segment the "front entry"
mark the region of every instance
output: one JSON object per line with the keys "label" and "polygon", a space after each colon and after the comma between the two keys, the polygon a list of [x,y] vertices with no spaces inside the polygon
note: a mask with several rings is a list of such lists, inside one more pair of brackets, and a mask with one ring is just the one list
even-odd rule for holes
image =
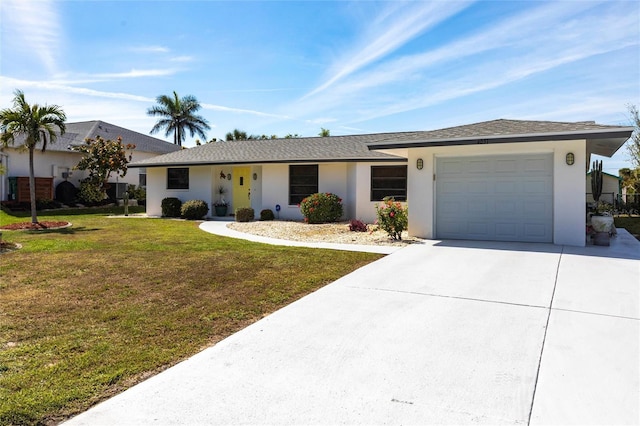
{"label": "front entry", "polygon": [[250,177],[251,171],[250,167],[234,167],[232,171],[233,181],[233,206],[234,210],[240,208],[251,207],[250,192]]}

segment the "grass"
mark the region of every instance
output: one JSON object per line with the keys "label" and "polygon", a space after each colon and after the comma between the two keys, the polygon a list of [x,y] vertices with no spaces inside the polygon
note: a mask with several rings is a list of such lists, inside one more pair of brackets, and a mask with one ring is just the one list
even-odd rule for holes
{"label": "grass", "polygon": [[635,237],[640,240],[640,216],[633,216],[626,217],[622,216],[614,217],[614,223],[617,228],[624,228]]}
{"label": "grass", "polygon": [[[280,308],[381,256],[372,254],[271,246],[215,236],[200,231],[196,222],[134,218],[107,218],[108,213],[122,213],[122,208],[84,211],[44,212],[39,214],[39,220],[66,220],[74,223],[72,228],[37,232],[3,231],[4,240],[22,244],[23,249],[0,256],[0,424],[48,424],[67,418],[198,352]],[[0,212],[0,225],[28,220],[28,214],[14,215]]]}

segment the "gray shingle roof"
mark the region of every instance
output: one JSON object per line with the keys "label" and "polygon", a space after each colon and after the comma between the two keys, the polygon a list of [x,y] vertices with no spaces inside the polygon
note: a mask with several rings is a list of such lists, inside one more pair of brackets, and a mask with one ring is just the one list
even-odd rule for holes
{"label": "gray shingle roof", "polygon": [[607,145],[600,151],[594,150],[595,154],[617,149],[630,135],[633,128],[598,124],[594,122],[562,122],[510,120],[501,119],[490,121],[429,131],[421,131],[321,137],[218,142],[171,153],[130,164],[130,167],[178,166],[217,164],[296,162],[359,161],[403,161],[403,158],[373,150],[425,146],[462,145],[482,143],[497,143],[552,140],[585,139],[592,141],[602,141]]}
{"label": "gray shingle roof", "polygon": [[574,122],[532,121],[499,119],[483,122],[429,131],[408,132],[397,138],[379,139],[368,144],[370,149],[404,148],[422,146],[460,145],[483,143],[539,141],[548,140],[591,139],[602,139],[619,138],[628,139],[633,128],[598,124],[592,121]]}
{"label": "gray shingle roof", "polygon": [[[114,140],[120,135],[124,144],[136,144],[136,151],[163,154],[180,150],[180,147],[160,139],[143,134],[118,126],[98,120],[81,122],[65,123],[66,127],[66,131],[63,135],[58,137],[55,143],[47,144],[47,151],[59,151],[68,152],[68,145],[76,146],[83,144],[86,138],[95,139],[98,135],[106,139]],[[16,139],[14,146],[18,146],[22,145],[20,140]]]}
{"label": "gray shingle roof", "polygon": [[407,161],[404,158],[384,153],[370,151],[365,142],[377,140],[382,135],[355,135],[353,136],[317,137],[301,138],[230,141],[216,142],[136,162],[128,166],[132,167],[175,166],[221,164],[243,164],[295,162],[363,161]]}

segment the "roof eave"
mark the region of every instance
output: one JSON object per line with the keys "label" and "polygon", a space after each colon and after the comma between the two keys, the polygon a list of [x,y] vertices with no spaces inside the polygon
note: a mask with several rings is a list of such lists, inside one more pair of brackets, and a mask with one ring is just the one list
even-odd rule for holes
{"label": "roof eave", "polygon": [[320,163],[336,163],[345,162],[349,163],[362,162],[407,162],[407,159],[402,157],[394,158],[384,158],[377,157],[373,158],[359,158],[337,159],[298,159],[276,160],[235,161],[207,161],[199,162],[189,161],[185,162],[147,163],[132,163],[127,166],[130,168],[146,168],[169,167],[182,167],[205,166],[234,165],[278,164]]}
{"label": "roof eave", "polygon": [[377,150],[407,148],[433,147],[452,146],[460,146],[482,144],[492,144],[534,142],[569,140],[578,140],[582,139],[591,140],[596,140],[605,139],[620,144],[613,152],[625,143],[633,133],[634,127],[621,127],[614,129],[599,129],[595,130],[529,134],[507,135],[499,135],[483,137],[472,137],[437,139],[427,139],[410,141],[390,142],[378,142],[366,143],[369,150]]}

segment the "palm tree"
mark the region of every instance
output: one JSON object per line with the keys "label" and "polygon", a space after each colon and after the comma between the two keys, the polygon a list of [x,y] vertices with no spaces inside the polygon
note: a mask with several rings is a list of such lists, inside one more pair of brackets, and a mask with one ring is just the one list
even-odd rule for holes
{"label": "palm tree", "polygon": [[192,137],[196,134],[206,140],[205,130],[210,130],[207,120],[200,116],[195,114],[201,107],[199,103],[195,97],[190,95],[180,98],[174,90],[173,98],[163,95],[157,97],[157,105],[147,110],[147,115],[163,117],[154,125],[150,132],[152,135],[162,129],[166,129],[165,137],[169,135],[172,131],[174,135],[174,144],[181,146],[185,139],[185,130],[189,130]]}
{"label": "palm tree", "polygon": [[267,139],[266,135],[263,137],[254,134],[248,135],[246,131],[240,130],[236,128],[232,132],[228,132],[225,136],[225,140],[228,141],[251,140],[262,139]]}
{"label": "palm tree", "polygon": [[330,131],[329,129],[321,128],[321,130],[318,136],[325,137],[329,137],[330,135]]}
{"label": "palm tree", "polygon": [[24,145],[29,151],[29,178],[31,213],[31,220],[33,224],[38,224],[36,209],[34,163],[34,152],[37,145],[42,141],[42,152],[46,151],[47,139],[53,144],[57,137],[55,130],[57,129],[61,136],[65,131],[66,113],[57,105],[48,106],[48,105],[41,106],[37,104],[30,105],[26,102],[23,91],[15,90],[12,109],[8,108],[0,111],[0,129],[2,133],[0,140],[3,146],[14,143],[16,135],[24,137]]}

